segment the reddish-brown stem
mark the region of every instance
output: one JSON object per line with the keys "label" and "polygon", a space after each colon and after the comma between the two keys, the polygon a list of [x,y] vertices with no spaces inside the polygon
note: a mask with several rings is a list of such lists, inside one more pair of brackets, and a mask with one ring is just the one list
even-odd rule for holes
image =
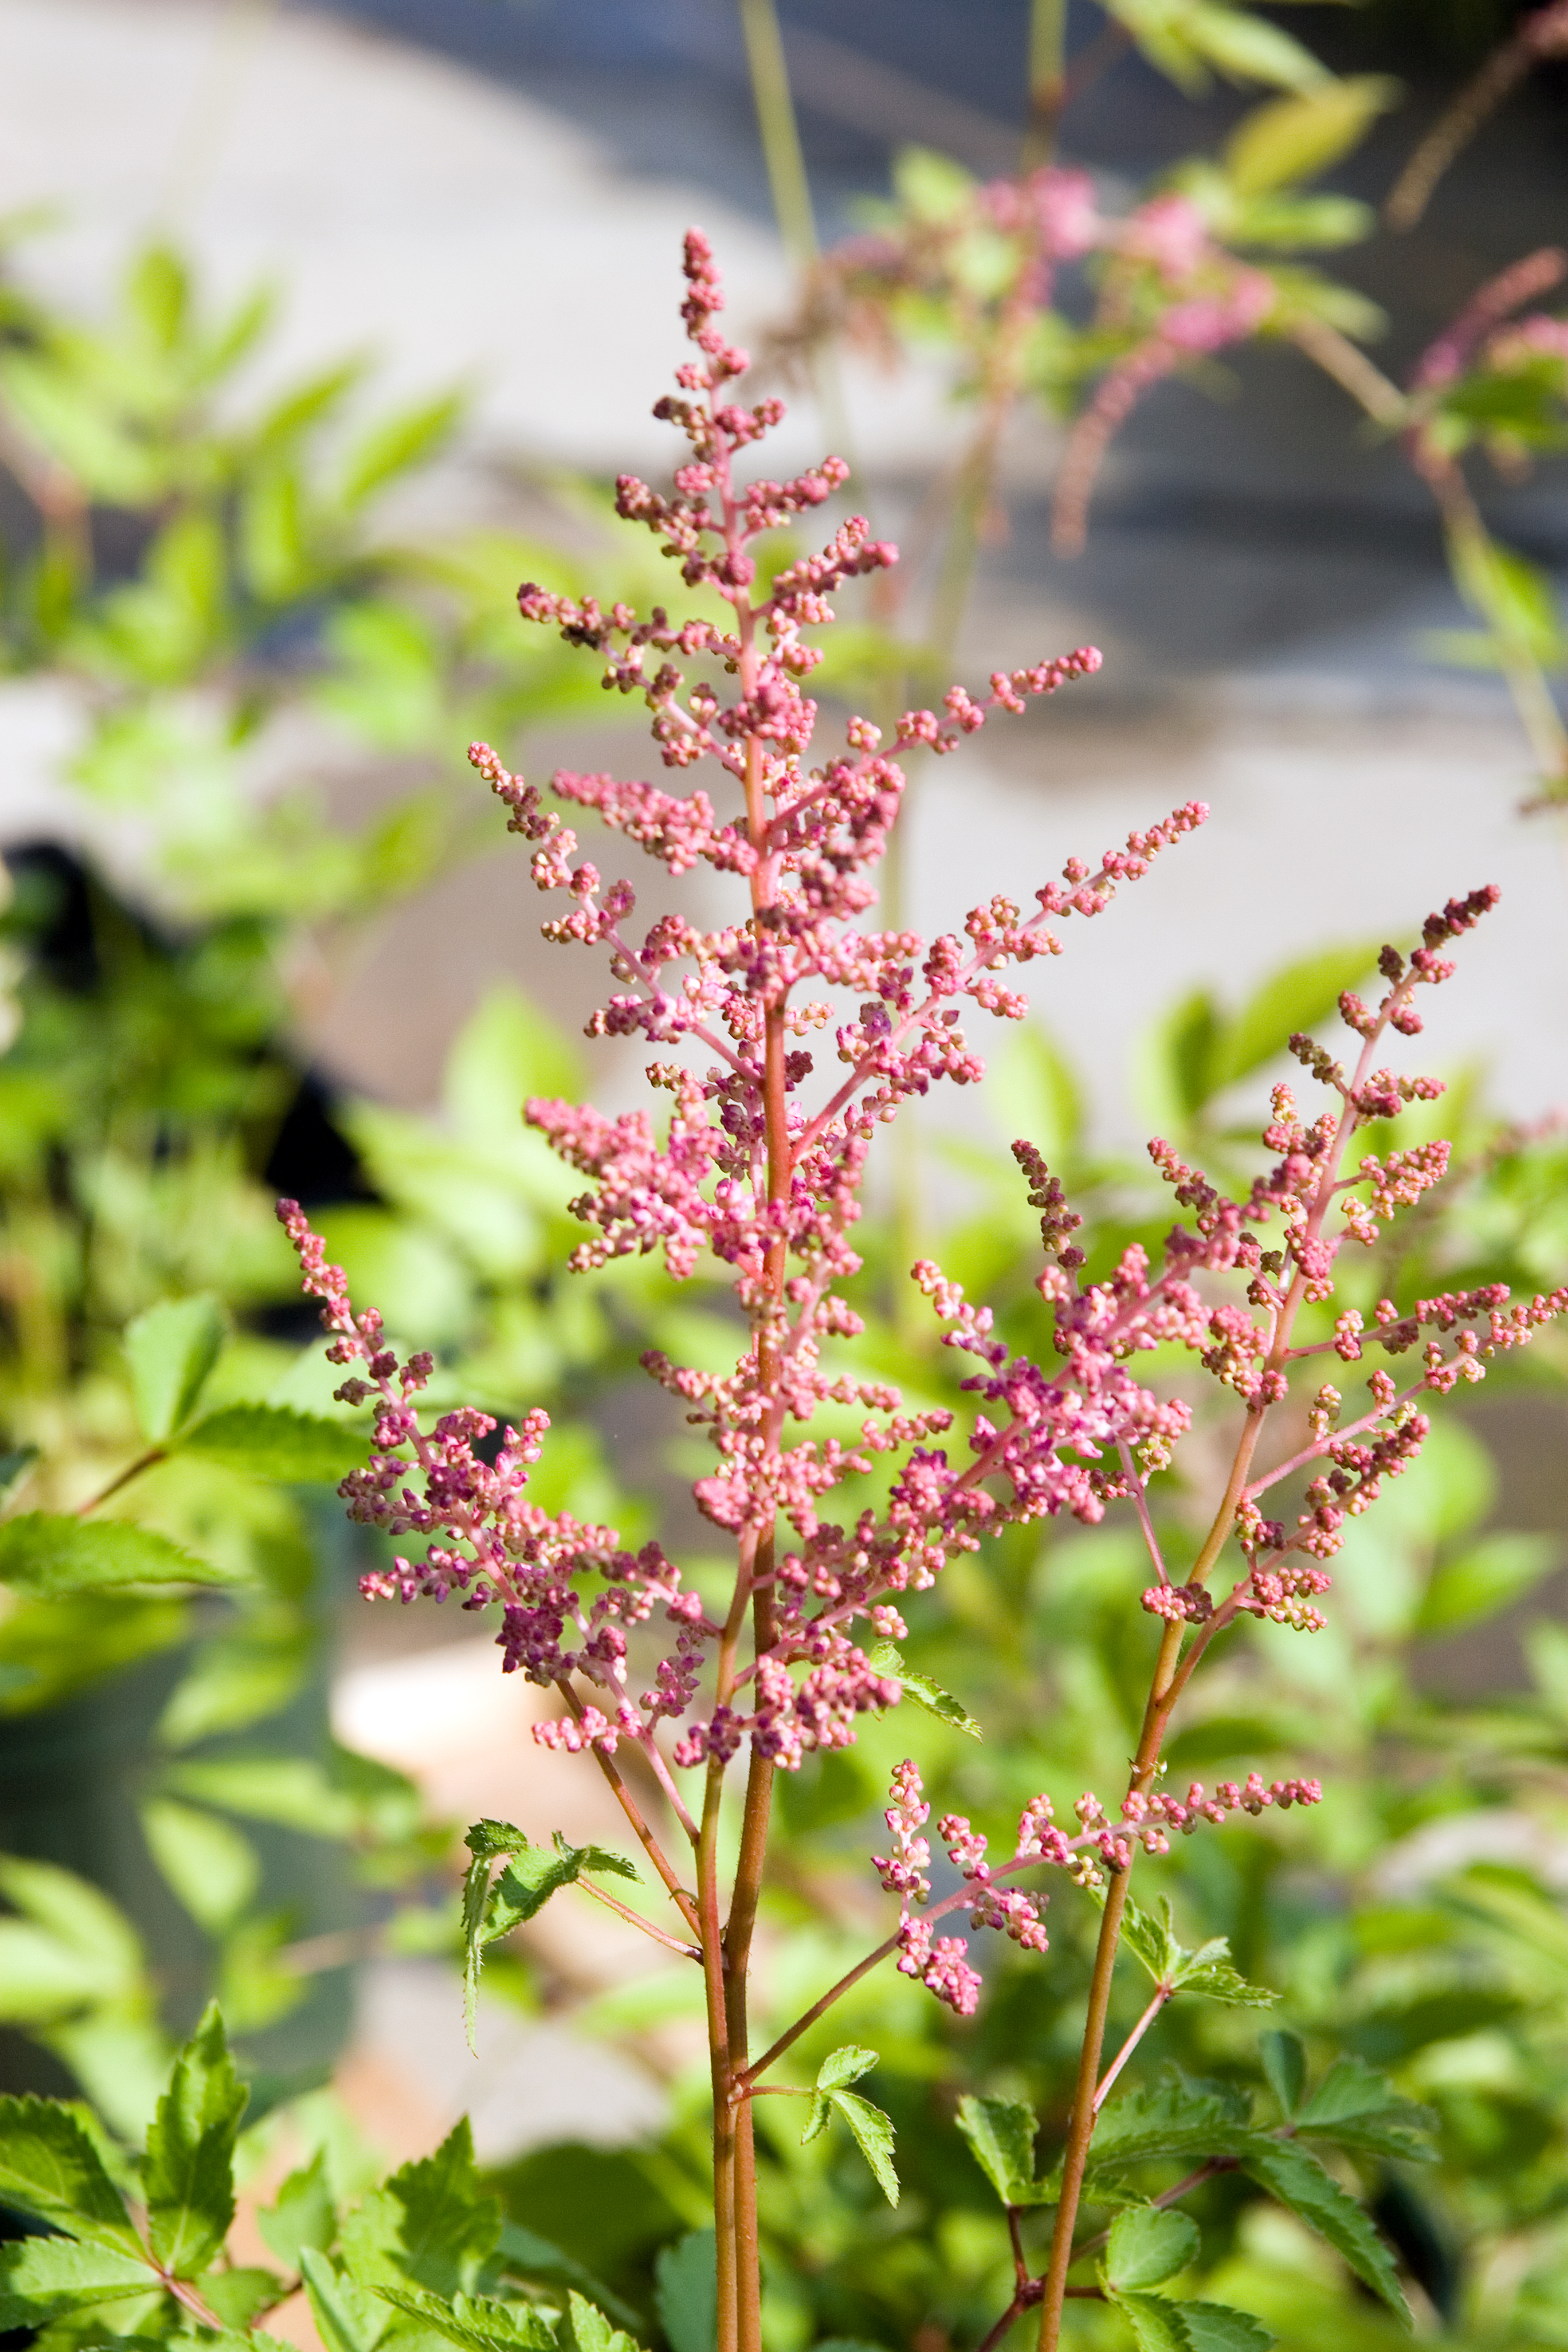
{"label": "reddish-brown stem", "polygon": [[[1039,2352],[1058,2352],[1068,2269],[1081,2252],[1073,2243],[1097,2106],[1096,2090],[1121,1927],[1128,1895],[1130,1865],[1111,1875],[1094,1960],[1072,2115],[1063,2158],[1063,2183],[1041,2302]],[[1130,1782],[1131,1791],[1145,1793],[1154,1779],[1169,1716],[1192,1668],[1180,1660],[1185,1625],[1167,1622],[1163,1633]],[[1333,1196],[1341,1161],[1357,1118],[1349,1097],[1363,1084],[1392,1013],[1412,991],[1412,980],[1391,991],[1363,1046],[1343,1103],[1333,1142],[1308,1208],[1304,1229],[1309,1239],[1317,1240]],[[1249,1403],[1221,1503],[1188,1580],[1203,1584],[1229,1537],[1268,1406]],[[1278,1371],[1288,1360],[1291,1333],[1308,1286],[1298,1271],[1279,1309],[1264,1370]]]}
{"label": "reddish-brown stem", "polygon": [[1112,2087],[1143,2038],[1173,1995],[1173,1988],[1163,1983],[1156,1987],[1156,1990],[1101,2079],[1093,2097],[1093,2111],[1097,2115]]}
{"label": "reddish-brown stem", "polygon": [[[697,1907],[677,1876],[612,1759],[595,1744],[591,1752],[616,1798],[633,1831],[696,1939],[700,1941],[700,1926]],[[573,1716],[581,1721],[585,1708],[567,1678],[559,1677],[556,1685]]]}
{"label": "reddish-brown stem", "polygon": [[119,1473],[100,1490],[87,1500],[77,1506],[75,1515],[81,1517],[90,1514],[137,1477],[166,1458],[166,1449],[162,1445],[154,1445],[147,1450]]}
{"label": "reddish-brown stem", "polygon": [[624,1920],[675,1953],[700,1962],[702,1956],[700,1945],[681,1941],[664,1931],[584,1876],[580,1876],[575,1883],[582,1890]]}

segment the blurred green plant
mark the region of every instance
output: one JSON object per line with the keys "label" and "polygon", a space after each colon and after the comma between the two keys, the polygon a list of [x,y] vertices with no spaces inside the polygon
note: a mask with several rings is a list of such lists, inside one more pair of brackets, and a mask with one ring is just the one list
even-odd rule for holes
{"label": "blurred green plant", "polygon": [[[291,1387],[299,1292],[263,1176],[279,1149],[304,1154],[303,1185],[359,1193],[331,1219],[348,1263],[385,1268],[500,1400],[559,1393],[608,1360],[614,1320],[594,1304],[552,1302],[547,1273],[563,1213],[508,1105],[555,1076],[568,1050],[515,994],[493,996],[457,1043],[441,1118],[421,1120],[363,1102],[331,1114],[301,1069],[297,1033],[366,921],[490,839],[450,797],[450,745],[478,731],[517,744],[525,728],[603,704],[595,683],[503,622],[519,575],[574,583],[570,545],[594,538],[589,494],[562,486],[548,543],[492,531],[435,541],[401,535],[388,500],[447,446],[461,413],[454,394],[366,418],[357,362],[266,393],[247,392],[245,369],[266,360],[270,296],[209,316],[177,255],[155,247],[133,260],[108,320],[89,323],[52,307],[7,266],[0,289],[0,669],[64,698],[76,744],[58,785],[61,823],[95,845],[73,859],[38,846],[13,863],[0,912],[0,1844],[21,1845],[0,1888],[0,2021],[47,2044],[120,2121],[138,2114],[166,2039],[220,1982],[232,2028],[261,2036],[366,1940],[333,1844],[374,1886],[423,1884],[448,1848],[406,1781],[330,1742],[324,1679],[345,1563],[320,1507],[355,1454],[321,1381]],[[562,1463],[563,1487],[599,1510],[614,1486],[587,1428]],[[347,772],[392,779],[371,816],[344,823],[320,779]],[[61,1953],[91,1945],[110,1892],[132,1906],[90,1983]]]}

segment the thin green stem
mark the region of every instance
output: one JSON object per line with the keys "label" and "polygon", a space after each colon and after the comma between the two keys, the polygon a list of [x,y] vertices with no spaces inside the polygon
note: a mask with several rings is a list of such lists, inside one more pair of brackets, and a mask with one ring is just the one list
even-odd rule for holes
{"label": "thin green stem", "polygon": [[1020,156],[1020,170],[1030,171],[1051,160],[1058,121],[1067,94],[1066,50],[1068,0],[1032,0],[1029,31],[1028,72],[1028,117]]}
{"label": "thin green stem", "polygon": [[801,270],[816,259],[819,250],[815,216],[779,23],[773,0],[738,0],[758,125],[774,213],[789,260]]}

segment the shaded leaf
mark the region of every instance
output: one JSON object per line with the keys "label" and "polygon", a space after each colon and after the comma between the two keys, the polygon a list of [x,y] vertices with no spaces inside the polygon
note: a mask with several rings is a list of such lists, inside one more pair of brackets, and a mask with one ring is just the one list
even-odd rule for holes
{"label": "shaded leaf", "polygon": [[710,2229],[689,2232],[674,2246],[663,2248],[656,2258],[656,2310],[672,2352],[715,2352],[717,2339],[716,2233]]}
{"label": "shaded leaf", "polygon": [[198,1559],[164,1536],[125,1520],[81,1520],[70,1515],[28,1513],[0,1524],[0,1582],[39,1599],[60,1599],[151,1585],[229,1586],[245,1580],[237,1571]]}
{"label": "shaded leaf", "polygon": [[1305,2148],[1297,2144],[1258,2137],[1240,2156],[1241,2168],[1334,2248],[1361,2280],[1383,2300],[1408,2329],[1413,2323],[1389,2253],[1364,2212]]}
{"label": "shaded leaf", "polygon": [[309,2165],[292,2171],[280,2185],[272,2207],[257,2211],[257,2225],[266,2244],[279,2260],[298,2270],[305,2248],[325,2253],[337,2235],[337,2219],[328,2178],[326,2149],[319,2147]]}
{"label": "shaded leaf", "polygon": [[1264,2072],[1287,2119],[1294,2118],[1305,2088],[1307,2066],[1305,2048],[1297,2035],[1284,2031],[1271,2031],[1259,2037],[1259,2052]]}
{"label": "shaded leaf", "polygon": [[79,2117],[64,2103],[30,2096],[0,2098],[0,2201],[59,2226],[79,2240],[140,2256],[140,2244],[123,2202]]}
{"label": "shaded leaf", "polygon": [[1201,2241],[1196,2224],[1185,2214],[1148,2205],[1127,2209],[1117,2215],[1111,2226],[1102,2267],[1107,2284],[1115,2289],[1140,2289],[1158,2285],[1188,2267],[1197,2255]]}
{"label": "shaded leaf", "polygon": [[503,2269],[520,2278],[575,2285],[592,2301],[622,2324],[634,2328],[640,2325],[639,2315],[610,2290],[582,2263],[553,2242],[504,2216],[497,2251]]}
{"label": "shaded leaf", "polygon": [[982,2169],[1004,2205],[1018,2205],[1034,2200],[1034,2148],[1037,2123],[1034,2112],[1026,2103],[1012,2100],[966,2095],[960,2100],[955,2121]]}
{"label": "shaded leaf", "polygon": [[195,1454],[221,1467],[284,1483],[335,1485],[366,1460],[366,1442],[341,1423],[279,1406],[243,1403],[222,1408],[195,1424],[179,1440],[179,1451]]}
{"label": "shaded leaf", "polygon": [[195,1408],[222,1346],[225,1327],[222,1310],[216,1298],[205,1295],[157,1303],[127,1325],[123,1340],[138,1424],[150,1444],[162,1444],[182,1426]]}

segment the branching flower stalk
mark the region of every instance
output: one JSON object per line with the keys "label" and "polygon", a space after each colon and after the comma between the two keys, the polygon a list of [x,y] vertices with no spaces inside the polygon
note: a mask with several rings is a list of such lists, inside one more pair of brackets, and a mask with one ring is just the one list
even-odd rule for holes
{"label": "branching flower stalk", "polygon": [[[887,1958],[962,2016],[981,1992],[963,1937],[932,1932],[955,1913],[1045,1955],[1044,1895],[1016,1882],[1051,1870],[1094,1894],[1104,1912],[1048,2269],[1017,2289],[1053,2346],[1070,2281],[1091,2131],[1174,1977],[1102,2076],[1104,2030],[1132,1861],[1207,1824],[1318,1801],[1310,1778],[1163,1790],[1160,1753],[1173,1706],[1213,1641],[1245,1614],[1311,1629],[1343,1525],[1415,1455],[1428,1427],[1420,1400],[1469,1379],[1568,1304],[1564,1292],[1511,1309],[1500,1287],[1328,1318],[1336,1254],[1442,1179],[1442,1145],[1347,1162],[1355,1129],[1441,1089],[1374,1066],[1388,1032],[1415,1034],[1414,992],[1452,970],[1438,951],[1493,903],[1483,889],[1432,916],[1410,963],[1386,950],[1381,1005],[1341,1000],[1362,1049],[1350,1074],[1307,1037],[1291,1041],[1331,1103],[1309,1124],[1281,1085],[1263,1139],[1276,1164],[1234,1202],[1159,1141],[1150,1150],[1184,1212],[1156,1268],[1138,1246],[1089,1280],[1075,1214],[1032,1143],[1013,1148],[1041,1223],[1045,1360],[1013,1352],[934,1262],[911,1269],[949,1346],[971,1360],[969,1428],[948,1408],[907,1411],[897,1389],[853,1370],[855,1227],[873,1136],[939,1081],[973,1085],[984,1071],[962,1026],[966,1010],[1016,1020],[1026,1008],[1013,969],[1060,953],[1063,924],[1094,917],[1207,814],[1195,803],[1037,890],[1032,913],[999,894],[936,940],[863,926],[903,787],[899,753],[951,751],[989,721],[1098,668],[1091,647],[1007,674],[900,719],[890,742],[853,717],[842,749],[808,766],[817,708],[805,692],[836,588],[896,561],[858,518],[758,591],[757,540],[823,505],[847,474],[833,457],[788,482],[740,479],[736,461],[779,421],[780,404],[734,398],[748,362],[716,325],[722,297],[706,239],[687,236],[685,320],[694,352],[657,409],[690,444],[669,496],[621,477],[619,513],[654,531],[689,586],[714,589],[731,608],[725,625],[521,589],[521,616],[601,656],[608,688],[644,697],[666,767],[711,763],[728,800],[562,771],[551,789],[679,874],[701,861],[744,889],[735,919],[708,932],[667,911],[637,938],[630,885],[603,878],[560,815],[481,743],[469,755],[531,847],[534,883],[568,902],[545,936],[606,950],[615,984],[589,1034],[643,1038],[668,1121],[533,1098],[524,1117],[584,1178],[577,1269],[658,1249],[678,1279],[708,1257],[726,1268],[748,1337],[728,1375],[644,1358],[715,1454],[693,1496],[735,1554],[728,1600],[712,1609],[657,1541],[632,1555],[613,1532],[529,1500],[548,1419],[527,1412],[491,1453],[492,1417],[468,1408],[420,1418],[433,1358],[389,1348],[379,1314],[360,1311],[295,1202],[279,1206],[344,1374],[340,1399],[374,1409],[374,1450],[342,1486],[352,1517],[425,1547],[363,1579],[367,1596],[500,1607],[502,1667],[560,1691],[564,1711],[534,1732],[543,1746],[593,1758],[677,1915],[649,1934],[701,1967],[708,2011],[720,2352],[756,2352],[762,2339],[752,2097],[795,2086],[763,2080],[849,1989]],[[1084,1791],[1065,1828],[1045,1791],[1029,1800],[1005,1858],[960,1814],[936,1824],[961,1889],[932,1904],[927,1801],[912,1759],[896,1772],[878,1878],[900,1904],[896,1927],[755,2057],[747,2000],[775,1774],[853,1741],[860,1717],[902,1697],[874,1643],[906,1640],[905,1601],[1002,1528],[1064,1516],[1092,1525],[1119,1501],[1136,1511],[1152,1566],[1142,1604],[1163,1626],[1138,1753],[1119,1806]],[[1183,1397],[1133,1377],[1136,1358],[1184,1349],[1241,1403],[1242,1430],[1209,1533],[1180,1582],[1167,1570],[1152,1487],[1192,1420]],[[1360,1413],[1323,1385],[1275,1465],[1258,1470],[1260,1443],[1304,1359],[1405,1353],[1426,1336],[1420,1371],[1402,1387],[1380,1365]],[[475,1936],[496,1913],[487,1859],[529,1842],[491,1822],[473,1829]],[[668,1819],[649,1820],[616,1759],[634,1748],[663,1793]],[[854,2049],[815,2099],[808,2136],[870,2055]],[[1294,1527],[1262,1517],[1264,1496],[1310,1472]],[[746,1752],[731,1869],[721,1836],[728,1780]],[[810,1433],[829,1407],[858,1416],[856,1439]],[[1221,1598],[1208,1589],[1232,1543],[1242,1564]],[[826,1033],[837,1067],[820,1078],[807,1041]],[[587,1849],[559,1871],[617,1867]]]}

